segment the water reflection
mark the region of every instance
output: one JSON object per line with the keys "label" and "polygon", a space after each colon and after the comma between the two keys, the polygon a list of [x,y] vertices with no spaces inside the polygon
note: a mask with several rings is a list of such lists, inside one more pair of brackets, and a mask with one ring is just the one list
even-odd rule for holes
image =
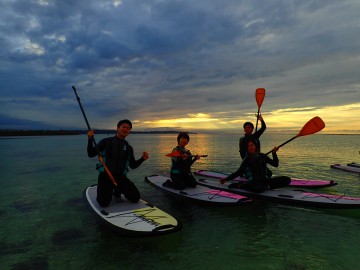
{"label": "water reflection", "polygon": [[[24,262],[39,254],[46,254],[46,258],[40,258],[38,263],[56,269],[104,269],[128,266],[132,269],[143,269],[149,265],[156,265],[157,269],[240,269],[296,269],[357,269],[360,243],[358,235],[360,222],[358,209],[350,210],[334,210],[301,208],[262,202],[230,208],[206,207],[173,199],[144,182],[144,177],[154,173],[168,173],[171,162],[165,155],[177,145],[176,134],[131,134],[128,139],[133,146],[138,159],[143,151],[150,152],[150,158],[135,170],[130,171],[129,176],[138,186],[144,199],[181,220],[184,225],[183,230],[174,234],[157,238],[137,239],[119,237],[98,226],[95,219],[80,200],[84,188],[97,182],[96,159],[88,159],[86,155],[87,135],[32,138],[9,140],[0,140],[0,145],[4,157],[0,165],[2,187],[0,191],[1,201],[1,245],[6,250],[1,255],[2,268],[9,269],[17,262]],[[319,135],[298,138],[279,150],[280,167],[273,172],[303,178],[336,180],[340,185],[320,190],[325,193],[336,193],[360,196],[360,176],[330,169],[330,164],[337,163],[359,162],[359,136]],[[240,135],[190,134],[191,138],[188,147],[193,153],[210,155],[194,163],[193,169],[206,169],[227,172],[232,172],[238,168],[240,161],[238,142]],[[265,133],[261,138],[263,153],[289,139],[291,135]],[[53,235],[64,230],[69,237],[81,237],[72,242],[64,243],[60,246],[52,242]],[[108,135],[96,135],[98,140]],[[28,243],[31,248],[24,248]]]}

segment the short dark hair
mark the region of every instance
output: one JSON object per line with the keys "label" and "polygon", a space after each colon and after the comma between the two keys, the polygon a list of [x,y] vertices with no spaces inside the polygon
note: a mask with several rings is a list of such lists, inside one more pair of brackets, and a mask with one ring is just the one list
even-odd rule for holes
{"label": "short dark hair", "polygon": [[250,125],[253,129],[254,127],[254,125],[250,122],[245,122],[243,126],[244,129],[246,127],[244,126]]}
{"label": "short dark hair", "polygon": [[130,127],[132,130],[132,125],[131,121],[127,119],[122,119],[124,120],[120,120],[117,125],[117,127],[120,127],[122,124],[127,123]]}
{"label": "short dark hair", "polygon": [[177,140],[178,144],[181,138],[186,138],[189,142],[190,138],[187,132],[180,132],[177,137]]}

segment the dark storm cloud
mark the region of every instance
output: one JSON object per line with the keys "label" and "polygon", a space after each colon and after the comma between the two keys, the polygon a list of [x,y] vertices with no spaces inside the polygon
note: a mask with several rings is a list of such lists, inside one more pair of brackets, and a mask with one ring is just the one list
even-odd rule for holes
{"label": "dark storm cloud", "polygon": [[[39,122],[49,124],[55,121],[60,126],[76,127],[82,125],[80,117],[64,121],[59,114],[65,118],[79,112],[70,85],[76,85],[83,101],[97,123],[101,123],[100,118],[109,118],[109,122],[124,114],[133,119],[145,120],[177,117],[181,113],[210,113],[216,117],[217,112],[236,111],[235,118],[254,108],[254,90],[258,87],[264,87],[269,90],[267,111],[295,107],[317,107],[353,104],[359,94],[358,78],[360,38],[354,34],[358,29],[358,13],[360,5],[357,1],[237,1],[192,1],[158,0],[136,1],[51,1],[44,0],[22,1],[8,1],[0,3],[0,81],[1,85],[0,112],[14,119],[27,119],[31,121],[40,118]],[[26,104],[19,108],[21,99]]]}

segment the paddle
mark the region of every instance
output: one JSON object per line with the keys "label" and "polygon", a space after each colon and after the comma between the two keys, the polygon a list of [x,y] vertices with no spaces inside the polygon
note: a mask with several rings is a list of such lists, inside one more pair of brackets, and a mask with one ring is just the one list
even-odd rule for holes
{"label": "paddle", "polygon": [[[90,125],[88,121],[83,108],[79,97],[74,86],[72,86],[72,88],[74,92],[81,110],[87,126],[89,131],[91,130]],[[113,183],[116,187],[117,185],[116,180],[115,180],[105,163],[102,156],[101,157],[100,153],[98,157],[108,175],[110,179]],[[92,140],[96,148],[96,142],[94,138],[92,138]]]}
{"label": "paddle", "polygon": [[[280,145],[276,148],[279,148],[290,142],[298,137],[303,136],[304,136],[316,133],[320,131],[325,127],[325,123],[323,121],[320,117],[316,116],[308,121],[303,127],[298,134]],[[272,150],[268,152],[267,151],[266,155],[270,154],[272,151]]]}
{"label": "paddle", "polygon": [[[175,150],[177,151],[174,151],[170,153],[165,155],[165,156],[170,157],[181,157],[183,153],[181,151]],[[202,157],[206,157],[209,155],[187,155],[190,157],[195,157],[197,156]]]}
{"label": "paddle", "polygon": [[260,108],[264,100],[265,96],[265,89],[263,88],[257,88],[255,94],[256,101],[258,106],[257,118],[255,132],[257,131],[258,123],[259,118]]}

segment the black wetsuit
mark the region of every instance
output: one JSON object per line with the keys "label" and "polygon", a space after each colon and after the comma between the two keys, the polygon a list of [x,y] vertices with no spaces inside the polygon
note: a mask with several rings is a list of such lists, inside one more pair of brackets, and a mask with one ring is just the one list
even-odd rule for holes
{"label": "black wetsuit", "polygon": [[250,190],[250,191],[259,192],[263,191],[267,189],[273,189],[288,186],[292,179],[286,176],[270,177],[270,172],[266,165],[268,164],[274,167],[278,167],[279,161],[277,154],[273,152],[272,155],[273,159],[262,153],[258,153],[254,155],[248,154],[241,164],[238,170],[224,179],[227,180],[231,180],[239,176],[244,176],[248,181],[237,186],[236,184],[232,184],[228,187],[237,187]]}
{"label": "black wetsuit", "polygon": [[266,128],[266,125],[264,121],[262,119],[261,124],[261,128],[252,134],[248,135],[245,135],[239,139],[239,150],[241,158],[244,159],[247,153],[247,144],[249,140],[255,141],[254,142],[256,146],[256,148],[260,153],[260,141],[259,139],[261,135],[262,135]]}
{"label": "black wetsuit", "polygon": [[[181,190],[185,188],[186,187],[192,187],[192,188],[196,187],[197,183],[191,171],[191,165],[198,159],[190,157],[184,160],[183,161],[182,157],[172,157],[171,176],[172,183],[171,186],[176,189]],[[173,149],[173,152],[177,150],[188,155],[191,155],[190,151],[178,146],[177,147]]]}
{"label": "black wetsuit", "polygon": [[105,163],[118,185],[119,186],[115,186],[100,163],[97,168],[99,171],[97,193],[97,200],[100,205],[105,207],[111,203],[113,193],[118,198],[122,193],[130,202],[138,202],[140,198],[140,194],[134,183],[127,178],[128,167],[135,169],[145,160],[142,158],[135,160],[133,149],[125,139],[119,139],[117,136],[106,138],[101,140],[95,148],[91,139],[88,140],[87,153],[90,158],[94,157],[102,153],[103,158],[105,159]]}

